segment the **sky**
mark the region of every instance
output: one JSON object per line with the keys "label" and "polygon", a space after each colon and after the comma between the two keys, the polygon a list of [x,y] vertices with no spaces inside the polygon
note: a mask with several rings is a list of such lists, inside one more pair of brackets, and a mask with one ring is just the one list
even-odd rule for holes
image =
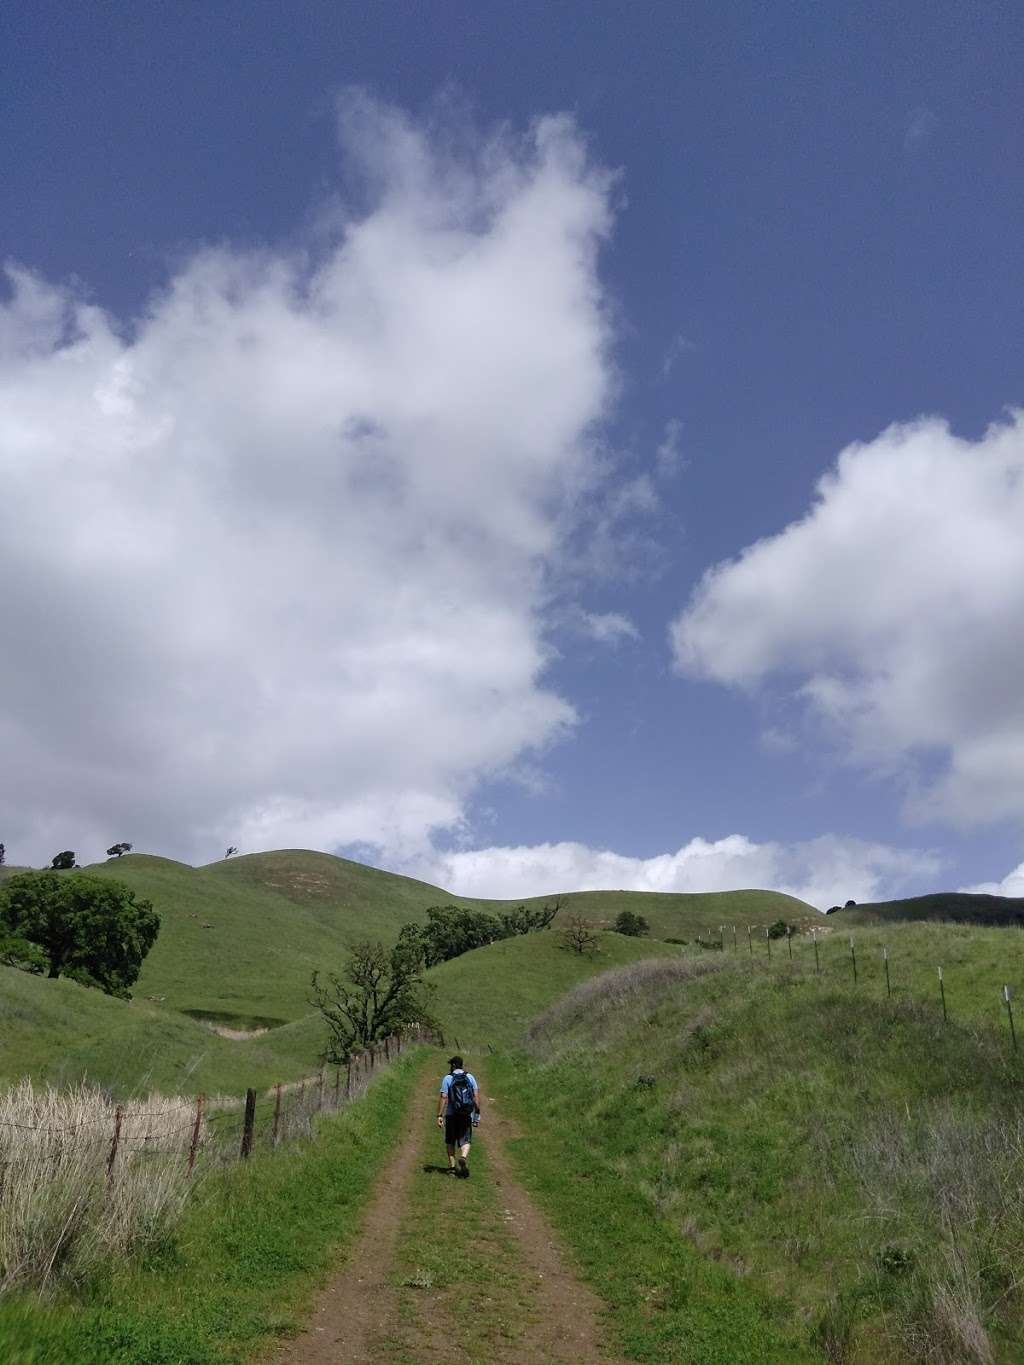
{"label": "sky", "polygon": [[65,847],[91,862],[115,841],[198,864],[241,850],[312,846],[427,879],[460,894],[511,897],[596,887],[686,891],[773,886],[819,906],[961,887],[1024,895],[1024,81],[1024,26],[1017,4],[549,4],[147,3],[71,7],[42,0],[0,15],[0,639],[0,834],[10,863],[41,865]]}

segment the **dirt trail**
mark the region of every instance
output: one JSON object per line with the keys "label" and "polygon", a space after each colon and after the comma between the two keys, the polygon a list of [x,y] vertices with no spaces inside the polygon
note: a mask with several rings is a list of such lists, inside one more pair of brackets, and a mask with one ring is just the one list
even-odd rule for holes
{"label": "dirt trail", "polygon": [[[392,1331],[399,1312],[398,1292],[394,1286],[396,1251],[400,1227],[413,1181],[422,1177],[421,1150],[437,1087],[437,1076],[428,1067],[418,1081],[403,1127],[399,1148],[384,1171],[367,1210],[363,1230],[339,1274],[326,1288],[305,1331],[278,1355],[275,1365],[377,1365],[395,1359]],[[546,1362],[578,1362],[596,1365],[619,1365],[620,1358],[603,1349],[599,1320],[602,1304],[569,1270],[546,1220],[513,1176],[504,1143],[517,1132],[489,1095],[485,1077],[481,1077],[484,1115],[483,1136],[496,1190],[501,1218],[514,1239],[528,1287],[529,1303],[524,1306],[522,1327],[513,1340],[495,1345],[487,1365],[542,1365]],[[420,1365],[465,1359],[426,1301],[416,1323],[414,1360]],[[439,1219],[438,1237],[449,1235]]]}

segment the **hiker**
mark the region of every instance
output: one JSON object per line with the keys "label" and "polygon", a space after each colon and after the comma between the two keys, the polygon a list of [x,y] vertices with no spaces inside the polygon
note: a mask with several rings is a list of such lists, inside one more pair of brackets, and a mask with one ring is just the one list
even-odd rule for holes
{"label": "hiker", "polygon": [[[479,1088],[475,1077],[464,1069],[462,1057],[456,1055],[449,1059],[450,1072],[442,1080],[438,1099],[437,1124],[444,1129],[449,1172],[462,1178],[469,1178],[468,1162],[473,1126],[480,1121]],[[458,1165],[456,1168],[456,1149],[458,1149]]]}

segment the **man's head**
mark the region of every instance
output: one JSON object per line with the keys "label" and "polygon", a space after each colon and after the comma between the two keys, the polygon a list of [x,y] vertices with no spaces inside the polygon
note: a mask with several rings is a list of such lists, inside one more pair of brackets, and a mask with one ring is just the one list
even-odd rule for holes
{"label": "man's head", "polygon": [[449,1065],[452,1070],[463,1068],[463,1059],[457,1055],[449,1058]]}

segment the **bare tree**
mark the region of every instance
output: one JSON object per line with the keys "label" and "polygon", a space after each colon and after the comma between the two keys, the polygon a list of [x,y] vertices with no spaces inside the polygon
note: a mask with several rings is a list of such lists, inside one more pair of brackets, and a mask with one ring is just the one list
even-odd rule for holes
{"label": "bare tree", "polygon": [[576,915],[569,917],[562,930],[562,942],[565,947],[580,954],[587,954],[596,952],[600,940],[596,926],[590,921],[580,916]]}
{"label": "bare tree", "polygon": [[237,846],[229,846],[226,850],[224,857],[226,859],[238,853],[238,849]]}

